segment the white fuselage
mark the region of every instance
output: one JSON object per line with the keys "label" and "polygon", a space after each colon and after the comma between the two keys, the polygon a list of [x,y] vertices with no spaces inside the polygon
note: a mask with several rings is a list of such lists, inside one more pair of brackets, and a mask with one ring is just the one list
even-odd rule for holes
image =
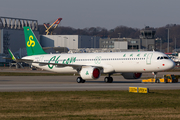
{"label": "white fuselage", "polygon": [[[106,53],[85,53],[65,54],[51,54],[27,56],[22,58],[23,59],[30,59],[34,61],[35,62],[52,63],[71,64],[79,65],[94,66],[101,66],[103,69],[103,73],[113,73],[134,72],[141,72],[139,73],[146,72],[157,72],[166,70],[171,69],[175,66],[174,62],[170,59],[157,59],[158,57],[162,58],[163,56],[167,57],[168,56],[163,53],[159,52],[151,52],[148,51],[144,52],[126,52]],[[33,66],[44,69],[45,70],[62,73],[73,73],[77,72],[77,70],[70,66],[47,65],[42,65],[38,63],[32,63]]]}

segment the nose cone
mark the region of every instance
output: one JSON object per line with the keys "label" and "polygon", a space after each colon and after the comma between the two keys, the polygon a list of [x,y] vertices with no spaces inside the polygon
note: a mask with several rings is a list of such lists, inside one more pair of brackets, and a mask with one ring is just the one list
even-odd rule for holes
{"label": "nose cone", "polygon": [[173,69],[174,68],[176,64],[172,61],[171,61],[168,66],[170,68],[168,69]]}

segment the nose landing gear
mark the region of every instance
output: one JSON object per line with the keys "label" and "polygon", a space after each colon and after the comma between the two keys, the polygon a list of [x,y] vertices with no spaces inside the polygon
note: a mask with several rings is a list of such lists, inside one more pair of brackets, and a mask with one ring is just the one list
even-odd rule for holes
{"label": "nose landing gear", "polygon": [[159,79],[157,79],[157,72],[152,72],[153,76],[154,74],[155,83],[160,83]]}

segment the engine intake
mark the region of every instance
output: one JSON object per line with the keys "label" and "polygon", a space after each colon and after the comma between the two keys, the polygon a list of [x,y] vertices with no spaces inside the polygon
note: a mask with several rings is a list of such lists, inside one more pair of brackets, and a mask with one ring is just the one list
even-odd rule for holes
{"label": "engine intake", "polygon": [[83,67],[80,72],[80,76],[83,77],[81,78],[85,80],[90,79],[98,79],[99,78],[101,74],[99,69],[95,67]]}

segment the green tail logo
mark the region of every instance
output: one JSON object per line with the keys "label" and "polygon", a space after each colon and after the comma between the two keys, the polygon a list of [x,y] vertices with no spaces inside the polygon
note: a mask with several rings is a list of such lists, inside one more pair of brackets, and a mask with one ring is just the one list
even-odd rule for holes
{"label": "green tail logo", "polygon": [[26,47],[27,51],[27,55],[29,56],[34,55],[47,54],[46,51],[45,53],[38,41],[36,37],[29,26],[26,27],[24,27],[24,32]]}
{"label": "green tail logo", "polygon": [[27,42],[27,46],[30,47],[32,46],[33,48],[35,46],[35,42],[33,40],[33,36],[31,34],[29,37],[29,41]]}

